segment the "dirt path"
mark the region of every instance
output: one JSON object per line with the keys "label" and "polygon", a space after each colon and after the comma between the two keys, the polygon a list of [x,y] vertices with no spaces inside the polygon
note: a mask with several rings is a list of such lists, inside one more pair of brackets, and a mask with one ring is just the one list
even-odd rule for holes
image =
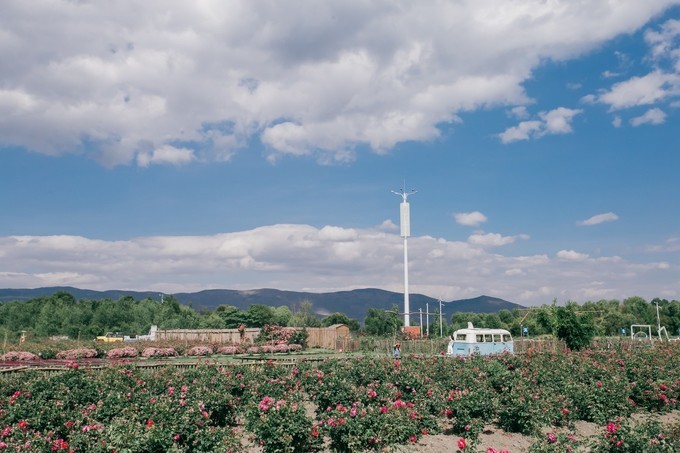
{"label": "dirt path", "polygon": [[[498,451],[506,450],[510,453],[526,453],[536,438],[519,434],[510,434],[492,426],[487,426],[485,432],[480,436],[481,442],[476,451],[484,453],[491,447]],[[400,447],[397,451],[407,453],[445,453],[457,452],[457,442],[460,436],[444,435],[435,435],[433,436],[424,436],[417,445]],[[575,425],[574,432],[579,440],[586,441],[594,436],[599,436],[603,429],[594,423],[578,421]],[[671,413],[664,414],[659,417],[663,424],[680,424],[680,411],[675,411]],[[633,419],[637,420],[644,419],[650,415],[646,414],[634,414]],[[545,434],[551,430],[544,430]]]}

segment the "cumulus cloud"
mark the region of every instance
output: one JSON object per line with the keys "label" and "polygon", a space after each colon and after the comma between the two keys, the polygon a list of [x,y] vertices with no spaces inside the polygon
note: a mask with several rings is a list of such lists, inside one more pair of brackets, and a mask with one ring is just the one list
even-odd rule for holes
{"label": "cumulus cloud", "polygon": [[578,225],[585,226],[590,226],[600,224],[606,222],[615,221],[619,219],[619,218],[615,213],[610,212],[599,214],[577,223]]}
{"label": "cumulus cloud", "polygon": [[[500,0],[426,3],[404,1],[386,2],[219,1],[209,0],[197,4],[176,0],[121,1],[117,2],[52,2],[37,9],[27,2],[4,2],[0,5],[1,57],[12,64],[4,68],[0,96],[0,146],[16,146],[51,155],[84,153],[107,165],[135,163],[139,165],[180,164],[195,161],[225,160],[259,140],[271,162],[286,156],[301,156],[327,163],[355,160],[357,149],[366,147],[384,154],[399,142],[437,139],[442,124],[459,122],[462,113],[492,106],[517,106],[529,102],[522,85],[545,59],[564,60],[582,55],[620,34],[633,32],[668,7],[674,0],[624,0],[611,4],[590,0],[590,4]],[[543,133],[566,133],[569,117],[540,118]]]}
{"label": "cumulus cloud", "polygon": [[479,232],[473,234],[468,237],[468,242],[471,244],[486,247],[496,247],[511,244],[520,239],[528,239],[529,235],[503,236],[497,233],[487,233]]}
{"label": "cumulus cloud", "polygon": [[454,216],[455,221],[459,224],[467,226],[477,226],[484,223],[488,220],[486,216],[482,213],[478,211],[474,211],[472,212],[467,212],[455,213]]}
{"label": "cumulus cloud", "polygon": [[164,145],[149,152],[140,152],[137,156],[137,162],[140,167],[147,167],[151,164],[166,164],[179,165],[187,163],[195,159],[195,156],[193,150],[185,148],[178,148],[168,145]]}
{"label": "cumulus cloud", "polygon": [[[269,287],[292,290],[319,292],[374,287],[403,292],[403,240],[396,234],[374,229],[355,229],[329,225],[321,228],[306,225],[282,224],[262,227],[251,230],[205,236],[153,236],[111,241],[75,236],[0,236],[0,255],[4,256],[0,276],[0,287],[35,287],[61,285],[103,290],[110,289],[150,290],[168,293],[218,288],[245,290]],[[474,234],[476,244],[418,235],[409,239],[410,281],[411,291],[449,300],[491,294],[516,302],[529,305],[549,303],[554,299],[584,301],[594,297],[622,298],[637,294],[650,299],[663,293],[665,297],[680,298],[677,282],[677,266],[668,261],[650,262],[632,262],[616,256],[591,258],[588,253],[562,249],[552,258],[546,254],[511,256],[490,252],[487,248],[528,237],[524,235],[508,238],[498,234]],[[676,238],[664,246],[670,250],[678,242]]]}
{"label": "cumulus cloud", "polygon": [[675,92],[680,83],[680,76],[676,74],[670,74],[657,70],[646,75],[632,78],[628,80],[613,85],[611,89],[598,97],[599,101],[609,105],[612,110],[618,110],[637,106],[650,105],[665,99],[670,95]]}
{"label": "cumulus cloud", "polygon": [[658,125],[665,123],[666,116],[665,112],[658,108],[653,108],[646,111],[643,115],[630,119],[630,124],[635,127],[645,124]]}
{"label": "cumulus cloud", "polygon": [[574,116],[582,112],[580,109],[571,109],[560,107],[553,110],[545,112],[540,112],[538,120],[525,121],[521,122],[516,126],[511,127],[498,135],[502,143],[509,143],[521,140],[528,140],[532,138],[538,138],[545,135],[556,134],[566,134],[572,132],[571,122]]}
{"label": "cumulus cloud", "polygon": [[589,254],[580,253],[573,250],[559,250],[556,255],[558,259],[569,261],[584,261],[589,258]]}

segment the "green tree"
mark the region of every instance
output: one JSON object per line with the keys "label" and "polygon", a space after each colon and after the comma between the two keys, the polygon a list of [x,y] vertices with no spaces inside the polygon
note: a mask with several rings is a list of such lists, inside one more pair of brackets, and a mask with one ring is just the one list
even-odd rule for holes
{"label": "green tree", "polygon": [[312,302],[308,300],[303,300],[300,304],[300,308],[293,315],[290,320],[288,324],[289,327],[320,327],[321,321],[317,317],[313,315],[312,310]]}
{"label": "green tree", "polygon": [[246,319],[246,313],[238,308],[234,306],[226,305],[219,305],[215,311],[215,314],[221,317],[224,323],[225,328],[238,328],[241,324],[248,325],[248,319]]}
{"label": "green tree", "polygon": [[566,307],[556,307],[556,333],[557,337],[565,341],[567,347],[573,350],[579,350],[588,346],[592,341],[595,335],[595,325],[590,313],[585,313],[579,316],[576,311],[577,304],[573,303],[568,303]]}
{"label": "green tree", "polygon": [[289,307],[285,305],[274,308],[274,324],[281,326],[287,326],[292,318],[293,314]]}
{"label": "green tree", "polygon": [[371,335],[376,335],[381,336],[390,335],[396,333],[403,324],[398,312],[397,306],[392,311],[370,308],[367,313],[364,323],[365,332]]}
{"label": "green tree", "polygon": [[344,324],[348,326],[351,331],[358,331],[360,327],[359,323],[357,320],[349,318],[346,314],[338,312],[329,315],[322,319],[321,324],[322,327],[328,327],[335,324]]}
{"label": "green tree", "polygon": [[245,313],[246,325],[249,327],[262,327],[268,324],[273,324],[274,316],[274,311],[272,307],[266,305],[260,304],[254,304],[249,306]]}

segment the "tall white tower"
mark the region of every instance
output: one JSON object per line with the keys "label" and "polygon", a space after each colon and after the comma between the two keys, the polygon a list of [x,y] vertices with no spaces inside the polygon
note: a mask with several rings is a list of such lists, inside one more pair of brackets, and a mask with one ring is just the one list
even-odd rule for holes
{"label": "tall white tower", "polygon": [[410,211],[409,204],[407,200],[408,196],[418,192],[414,190],[408,192],[404,189],[400,189],[400,191],[391,191],[394,193],[402,197],[402,202],[400,205],[400,234],[404,241],[404,327],[410,327],[410,321],[409,290],[408,281],[408,251],[407,240],[410,235]]}

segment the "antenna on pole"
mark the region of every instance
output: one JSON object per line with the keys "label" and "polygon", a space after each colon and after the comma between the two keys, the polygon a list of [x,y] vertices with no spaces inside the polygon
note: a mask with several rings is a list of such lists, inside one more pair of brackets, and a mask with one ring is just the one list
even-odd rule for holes
{"label": "antenna on pole", "polygon": [[404,182],[404,187],[398,191],[391,190],[393,193],[402,197],[402,202],[400,205],[400,235],[404,240],[404,327],[410,327],[410,316],[408,280],[408,254],[407,239],[410,235],[410,207],[408,201],[408,196],[416,193],[416,190],[406,191]]}

